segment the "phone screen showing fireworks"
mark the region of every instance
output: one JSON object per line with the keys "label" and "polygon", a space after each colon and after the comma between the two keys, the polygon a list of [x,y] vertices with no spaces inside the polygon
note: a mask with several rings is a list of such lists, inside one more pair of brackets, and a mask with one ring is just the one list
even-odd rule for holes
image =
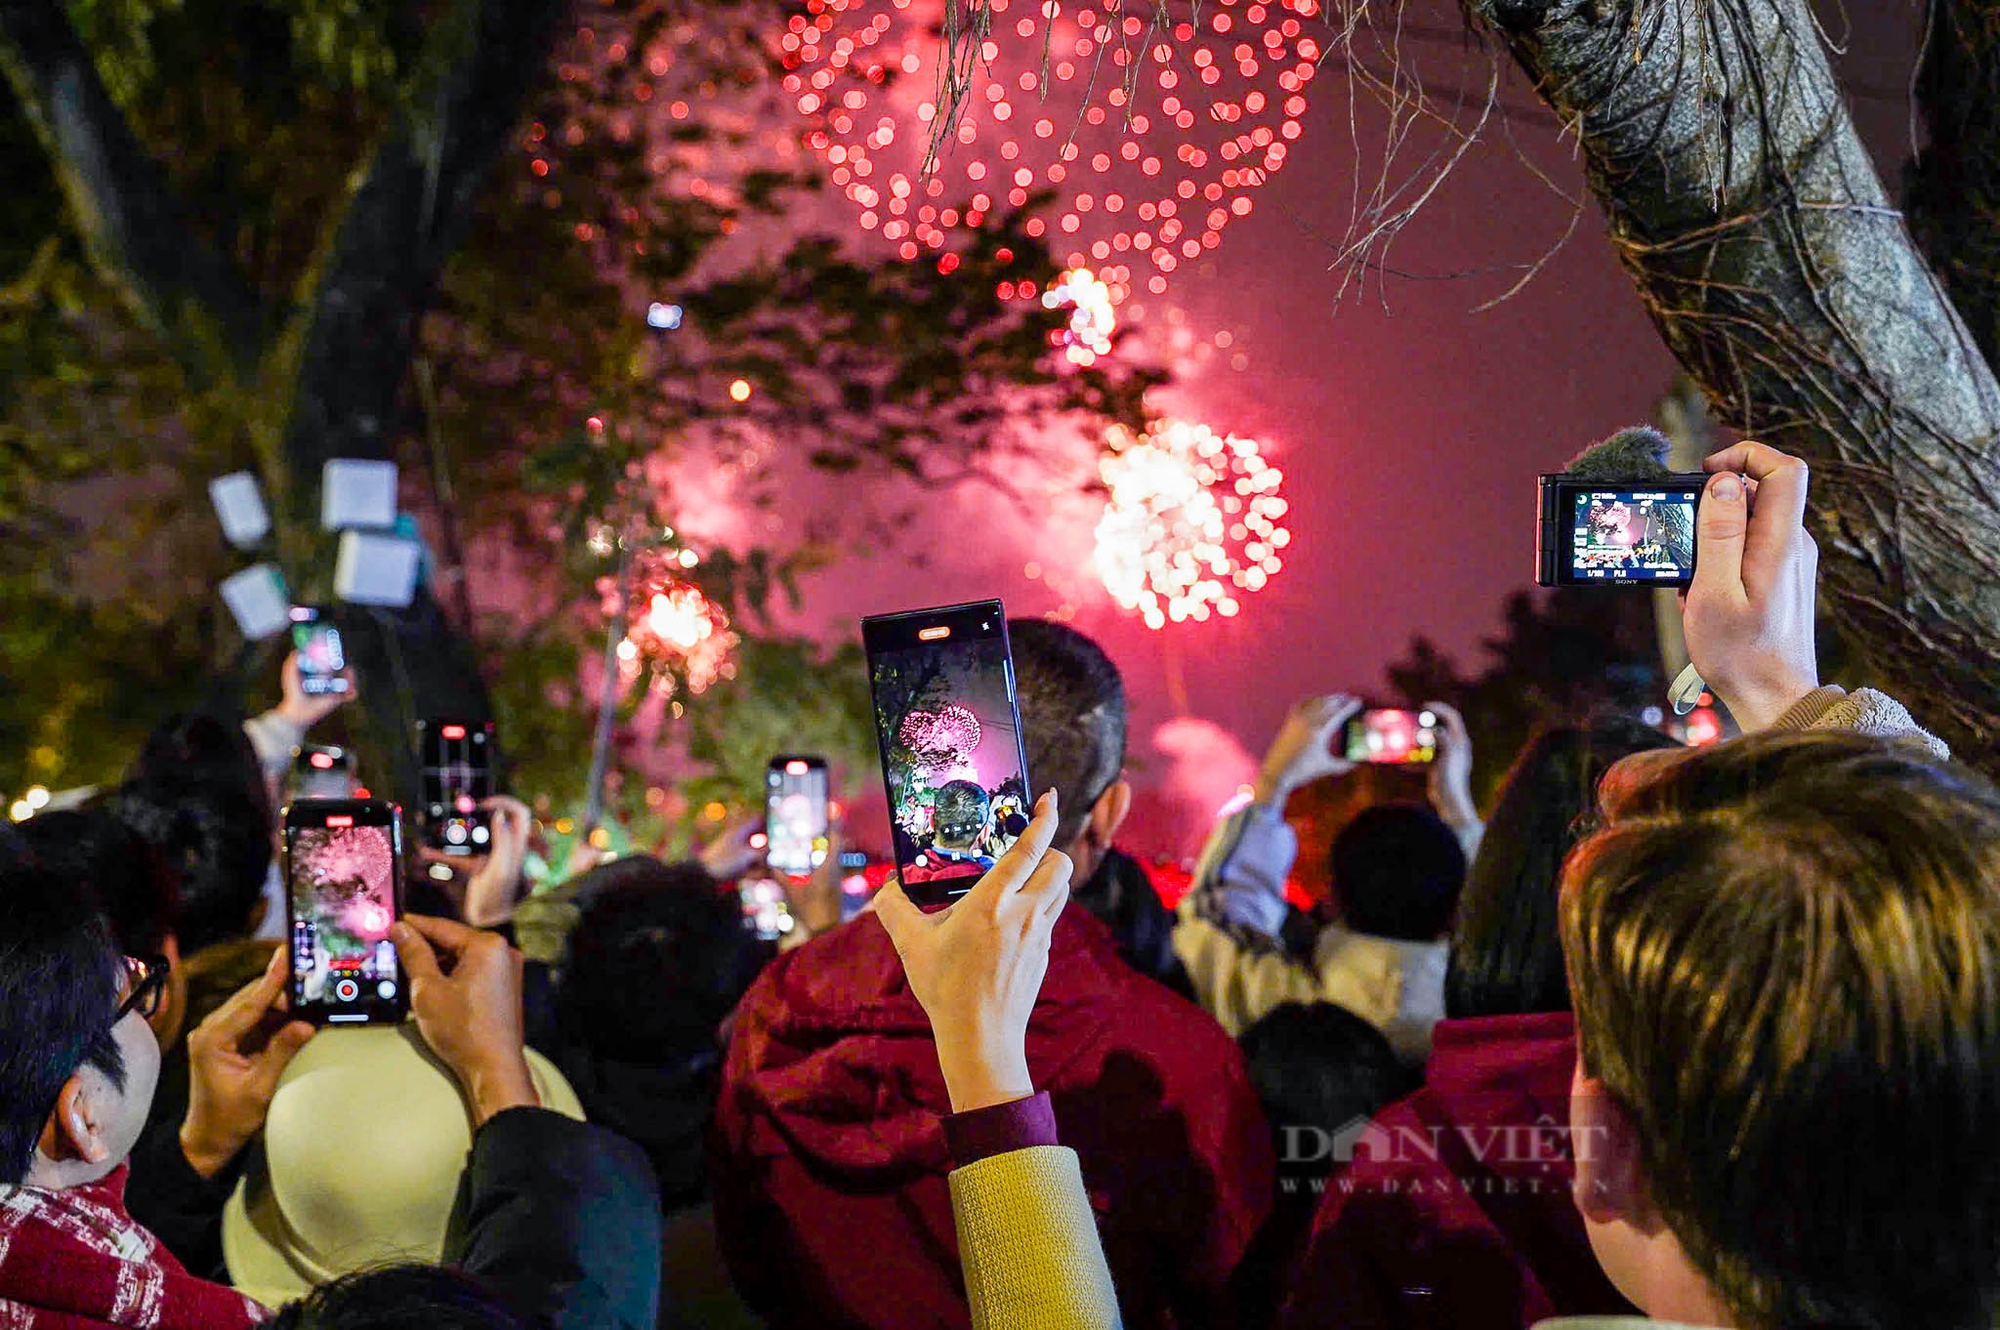
{"label": "phone screen showing fireworks", "polygon": [[941,905],[968,891],[1026,829],[1032,804],[1003,607],[998,600],[863,619],[877,732],[889,802],[898,873],[910,900],[920,905]]}
{"label": "phone screen showing fireworks", "polygon": [[417,722],[422,802],[420,808],[423,835],[432,847],[450,856],[485,854],[491,849],[491,817],[480,805],[493,794],[493,723],[430,720]]}
{"label": "phone screen showing fireworks", "polygon": [[1699,491],[1614,488],[1580,488],[1570,492],[1570,536],[1567,581],[1574,583],[1636,583],[1687,585],[1692,579],[1695,551],[1695,517]]}
{"label": "phone screen showing fireworks", "polygon": [[1428,710],[1370,709],[1352,717],[1345,725],[1342,748],[1343,754],[1348,761],[1387,764],[1427,763],[1434,760],[1437,748],[1438,724],[1436,713]]}
{"label": "phone screen showing fireworks", "polygon": [[399,807],[381,800],[298,800],[285,813],[285,853],[289,908],[290,997],[294,1015],[326,1025],[399,1023],[407,1012],[407,993],[390,930],[398,918],[402,857]]}
{"label": "phone screen showing fireworks", "polygon": [[823,863],[829,850],[828,821],[828,771],[824,759],[807,756],[781,756],[773,759],[766,770],[766,799],[767,864],[773,871],[797,877],[808,876]]}

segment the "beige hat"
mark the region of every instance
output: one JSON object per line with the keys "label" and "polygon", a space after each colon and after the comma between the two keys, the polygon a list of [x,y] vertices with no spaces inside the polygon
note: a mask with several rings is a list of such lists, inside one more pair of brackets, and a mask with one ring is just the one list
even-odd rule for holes
{"label": "beige hat", "polygon": [[[278,1307],[343,1274],[387,1262],[441,1260],[448,1221],[472,1143],[468,1106],[456,1081],[411,1024],[322,1030],[298,1053],[279,1081],[265,1126],[262,1157],[254,1159],[224,1208],[223,1253],[233,1285],[269,1307]],[[573,1089],[552,1064],[529,1049],[529,1069],[543,1106],[581,1121],[584,1115]]]}

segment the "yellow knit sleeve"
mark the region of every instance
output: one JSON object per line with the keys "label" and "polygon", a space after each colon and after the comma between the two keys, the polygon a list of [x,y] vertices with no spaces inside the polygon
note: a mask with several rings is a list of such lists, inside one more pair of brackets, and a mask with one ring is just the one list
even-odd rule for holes
{"label": "yellow knit sleeve", "polygon": [[998,1154],[951,1172],[949,1179],[960,1253],[974,1330],[1107,1330],[1121,1325],[1116,1297],[1074,1150],[1052,1144]]}

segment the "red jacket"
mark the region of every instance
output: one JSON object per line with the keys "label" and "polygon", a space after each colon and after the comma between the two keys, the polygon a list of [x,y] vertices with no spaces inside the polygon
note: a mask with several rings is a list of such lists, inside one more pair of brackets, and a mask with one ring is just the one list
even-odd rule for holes
{"label": "red jacket", "polygon": [[1350,1153],[1353,1163],[1329,1181],[1280,1323],[1285,1330],[1340,1326],[1341,1330],[1518,1330],[1557,1315],[1636,1314],[1599,1270],[1569,1191],[1574,1171],[1567,1129],[1575,1048],[1573,1016],[1560,1013],[1441,1022],[1435,1028],[1425,1087],[1395,1103],[1335,1147],[1335,1159]]}
{"label": "red jacket", "polygon": [[[777,1327],[964,1327],[968,1322],[946,1177],[951,1165],[940,1120],[950,1110],[929,1028],[879,920],[866,915],[774,961],[748,992],[737,1012],[717,1110],[713,1162],[714,1203],[725,1258],[743,1295]],[[1209,1016],[1123,964],[1103,926],[1072,902],[1054,929],[1048,972],[1027,1033],[1027,1057],[1037,1087],[1050,1093],[1062,1143],[1078,1152],[1129,1330],[1222,1325],[1228,1321],[1226,1283],[1270,1205],[1274,1164],[1268,1132],[1236,1046]]]}

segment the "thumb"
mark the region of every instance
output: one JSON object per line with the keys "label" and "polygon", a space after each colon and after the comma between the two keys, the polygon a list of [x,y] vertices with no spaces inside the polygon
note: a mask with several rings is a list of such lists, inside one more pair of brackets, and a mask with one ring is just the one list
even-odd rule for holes
{"label": "thumb", "polygon": [[1710,481],[1697,515],[1697,558],[1691,591],[1712,595],[1720,593],[1736,597],[1742,595],[1742,560],[1748,524],[1749,507],[1742,477],[1733,471],[1722,471]]}
{"label": "thumb", "polygon": [[405,922],[398,921],[391,926],[390,935],[395,945],[400,962],[409,973],[413,982],[419,978],[433,979],[442,978],[442,973],[430,944],[417,930]]}
{"label": "thumb", "polygon": [[269,1060],[273,1065],[274,1071],[281,1071],[304,1045],[315,1036],[318,1028],[309,1022],[295,1021],[288,1024],[272,1036],[267,1046]]}
{"label": "thumb", "polygon": [[912,937],[915,930],[924,926],[927,917],[907,897],[898,878],[892,877],[876,894],[873,899],[875,913],[888,933],[900,956],[904,953],[906,940]]}

